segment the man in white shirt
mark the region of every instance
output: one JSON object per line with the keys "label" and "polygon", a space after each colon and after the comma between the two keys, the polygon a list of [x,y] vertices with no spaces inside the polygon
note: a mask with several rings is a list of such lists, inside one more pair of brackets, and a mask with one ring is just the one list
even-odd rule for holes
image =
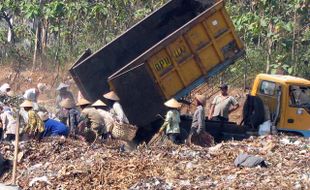
{"label": "man in white shirt", "polygon": [[26,90],[23,96],[24,98],[25,99],[33,102],[37,102],[38,97],[40,93],[38,89],[36,88],[32,88],[27,90]]}

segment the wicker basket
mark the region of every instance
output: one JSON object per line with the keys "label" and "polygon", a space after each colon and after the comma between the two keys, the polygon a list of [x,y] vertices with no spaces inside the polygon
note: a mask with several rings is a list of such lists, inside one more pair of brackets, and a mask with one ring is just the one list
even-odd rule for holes
{"label": "wicker basket", "polygon": [[112,130],[112,136],[117,139],[128,141],[129,141],[133,140],[136,134],[138,128],[135,126],[128,124],[121,123],[115,122],[113,127]]}

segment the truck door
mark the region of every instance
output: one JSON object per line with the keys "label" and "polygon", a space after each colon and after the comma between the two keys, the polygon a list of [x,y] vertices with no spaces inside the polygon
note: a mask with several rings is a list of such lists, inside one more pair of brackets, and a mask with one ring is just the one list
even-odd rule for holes
{"label": "truck door", "polygon": [[265,80],[262,80],[259,85],[259,89],[257,91],[257,96],[261,98],[264,103],[264,105],[268,107],[269,110],[271,115],[274,115],[277,107],[277,90],[279,87],[281,85],[274,82]]}
{"label": "truck door", "polygon": [[285,118],[283,126],[280,126],[285,130],[296,131],[303,135],[308,134],[309,136],[310,130],[310,87],[297,85],[290,85],[286,94],[287,98],[288,96],[285,106],[286,106],[284,119]]}

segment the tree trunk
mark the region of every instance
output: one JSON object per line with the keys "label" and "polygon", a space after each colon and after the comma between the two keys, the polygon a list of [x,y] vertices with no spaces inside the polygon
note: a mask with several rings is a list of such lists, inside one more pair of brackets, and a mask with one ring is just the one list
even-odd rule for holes
{"label": "tree trunk", "polygon": [[44,23],[42,30],[42,52],[44,53],[48,43],[48,31],[49,25],[48,20],[45,20]]}
{"label": "tree trunk", "polygon": [[41,57],[42,51],[42,41],[41,37],[42,32],[41,21],[42,20],[38,19],[37,24],[36,35],[35,42],[35,46],[33,58],[32,72],[36,69],[37,65],[37,64],[38,59],[37,61],[38,57],[42,63]]}
{"label": "tree trunk", "polygon": [[[41,67],[42,65],[42,18],[40,17],[36,19],[37,24],[36,29],[35,46],[33,58],[32,72],[36,69],[37,65],[38,58],[39,58],[40,64]],[[43,7],[43,0],[40,0],[40,8],[42,11]]]}
{"label": "tree trunk", "polygon": [[291,61],[294,66],[294,73],[297,74],[297,67],[298,65],[296,59],[296,36],[297,20],[297,11],[295,8],[294,12],[293,23],[293,31],[292,42],[291,57]]}
{"label": "tree trunk", "polygon": [[[270,73],[271,59],[272,50],[273,42],[272,37],[270,36],[267,41],[267,52],[266,67],[266,73],[270,74],[268,73]],[[271,22],[269,25],[269,32],[271,33],[273,30],[273,25]]]}
{"label": "tree trunk", "polygon": [[3,11],[1,12],[0,13],[0,18],[2,17],[4,19],[8,26],[9,27],[8,32],[8,39],[7,39],[9,43],[15,43],[15,34],[13,24],[13,19],[10,15],[9,17],[9,14],[4,11]]}

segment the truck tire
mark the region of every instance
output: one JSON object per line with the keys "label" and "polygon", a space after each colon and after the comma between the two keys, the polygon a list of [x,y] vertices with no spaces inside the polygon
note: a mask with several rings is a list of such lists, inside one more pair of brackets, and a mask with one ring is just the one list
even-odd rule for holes
{"label": "truck tire", "polygon": [[265,113],[263,101],[258,97],[256,96],[252,96],[248,95],[243,108],[243,113],[244,125],[247,127],[254,129],[258,129],[259,125],[263,123],[265,119]]}

